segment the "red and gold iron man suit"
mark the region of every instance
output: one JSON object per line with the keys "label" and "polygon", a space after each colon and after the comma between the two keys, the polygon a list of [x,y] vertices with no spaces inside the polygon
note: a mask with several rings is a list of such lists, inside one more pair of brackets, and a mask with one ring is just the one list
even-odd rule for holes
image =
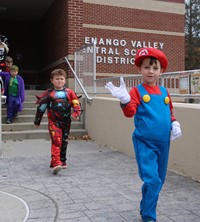
{"label": "red and gold iron man suit", "polygon": [[[71,116],[76,119],[77,119],[81,112],[81,109],[79,100],[75,93],[71,89],[65,88],[61,90],[47,89],[42,95],[36,96],[38,100],[37,100],[36,104],[40,104],[38,105],[34,123],[36,125],[40,125],[43,115],[47,108],[48,123],[48,127],[52,143],[51,148],[51,160],[50,167],[54,167],[59,165],[66,169],[66,158],[67,146],[68,142],[67,140],[69,135],[71,124]],[[71,109],[73,109],[73,113],[71,114]]]}

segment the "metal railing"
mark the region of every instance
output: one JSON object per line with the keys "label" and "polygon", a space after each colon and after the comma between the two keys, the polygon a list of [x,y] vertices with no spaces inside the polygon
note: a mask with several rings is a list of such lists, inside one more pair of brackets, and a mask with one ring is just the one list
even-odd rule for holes
{"label": "metal railing", "polygon": [[[88,102],[92,101],[92,97],[99,94],[111,94],[105,87],[106,83],[110,81],[116,86],[119,86],[120,76],[123,76],[128,92],[132,87],[136,86],[142,82],[142,76],[139,74],[122,75],[116,74],[117,76],[110,77],[100,76],[96,76],[96,46],[95,42],[89,45],[85,45],[80,48],[75,50],[74,63],[75,68],[73,69],[66,56],[65,58],[75,78],[75,90],[76,92],[85,94]],[[172,72],[168,72],[164,73],[160,76],[158,84],[167,88],[170,93],[171,97],[179,97],[200,98],[200,69],[192,70]]]}
{"label": "metal railing", "polygon": [[65,57],[65,59],[71,70],[74,76],[74,77],[79,85],[82,91],[86,97],[88,102],[89,102],[93,99],[90,97],[89,96],[83,85],[76,74],[71,65],[67,57]]}
{"label": "metal railing", "polygon": [[75,50],[74,55],[74,70],[72,67],[66,55],[65,59],[74,76],[75,82],[75,92],[80,94],[80,92],[84,94],[89,104],[92,100],[92,99],[93,98],[88,95],[96,93],[96,81],[95,83],[96,77],[96,44],[94,41],[93,43],[86,45],[82,46],[82,47]]}
{"label": "metal railing", "polygon": [[[76,49],[74,53],[74,70],[76,74],[76,75],[84,86],[87,87],[87,93],[95,93],[96,91],[96,87],[95,83],[96,77],[96,43],[94,42],[90,44],[84,45],[80,48]],[[82,92],[79,86],[75,80],[75,91],[78,93]]]}
{"label": "metal railing", "polygon": [[[164,73],[160,76],[158,84],[167,88],[171,95],[172,96],[176,96],[176,97],[180,96],[183,97],[200,97],[200,71],[199,69],[197,70],[192,70],[184,71],[172,72]],[[114,85],[119,86],[119,82],[120,76],[115,77],[100,78],[95,79],[96,85],[96,93],[94,94],[109,94],[109,90],[105,89],[105,84],[111,80]],[[142,83],[142,76],[140,75],[133,74],[128,76],[122,75],[124,79],[128,91],[133,87],[138,85],[138,84]]]}

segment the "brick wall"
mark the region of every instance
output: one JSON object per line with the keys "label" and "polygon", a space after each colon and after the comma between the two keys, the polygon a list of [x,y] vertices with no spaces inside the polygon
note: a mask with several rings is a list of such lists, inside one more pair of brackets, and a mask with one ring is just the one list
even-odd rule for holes
{"label": "brick wall", "polygon": [[[58,60],[70,54],[71,55],[73,54],[75,49],[83,45],[83,32],[82,23],[83,19],[82,12],[82,4],[83,4],[81,0],[58,0],[60,1],[55,1],[51,7],[46,15],[45,15],[41,25],[42,30],[41,31],[43,37],[42,44],[42,66],[46,69],[40,74],[44,77],[42,80],[41,84],[47,82],[49,77],[49,73],[56,68],[63,68],[67,70],[67,73],[71,78],[72,74],[67,65],[66,62],[62,63]],[[57,61],[58,65],[52,65]],[[47,66],[50,65],[49,70],[44,67],[49,67]]]}
{"label": "brick wall", "polygon": [[68,0],[68,50],[68,54],[72,54],[74,53],[74,49],[76,49],[82,46],[83,44],[83,4],[82,0]]}
{"label": "brick wall", "polygon": [[[151,45],[155,42],[161,42],[165,44],[162,49],[166,54],[169,60],[169,66],[167,71],[173,71],[184,70],[185,66],[185,42],[183,32],[184,34],[184,15],[182,14],[167,13],[155,11],[149,11],[130,8],[126,8],[111,6],[98,4],[84,3],[84,24],[89,24],[84,26],[84,36],[101,38],[105,40],[106,38],[113,39],[125,40],[127,44],[125,47],[117,46],[118,53],[121,54],[117,57],[124,57],[129,60],[134,57],[134,52],[139,48],[132,45],[130,41],[138,41],[143,42],[147,45],[150,41]],[[119,64],[114,62],[110,64],[101,62],[102,63],[97,64],[97,73],[119,73],[126,74],[137,73],[137,68],[131,64]],[[132,55],[128,56],[124,56],[124,49],[126,48],[133,51]],[[106,57],[101,52],[96,54],[104,58]],[[117,55],[106,55],[112,57]],[[110,26],[110,30],[106,29]],[[118,27],[116,31],[114,27]],[[116,47],[111,46],[115,49]]]}
{"label": "brick wall", "polygon": [[[138,0],[126,0],[126,4],[119,0],[55,0],[44,16],[42,20],[37,23],[0,21],[1,29],[3,33],[9,38],[10,44],[10,50],[9,54],[13,57],[15,62],[23,72],[22,74],[25,79],[26,84],[39,84],[43,85],[49,83],[49,76],[52,69],[60,67],[67,70],[68,77],[72,77],[72,74],[63,58],[68,54],[73,67],[73,62],[74,50],[80,47],[86,43],[86,36],[90,40],[91,37],[95,37],[99,41],[112,40],[125,41],[127,45],[115,45],[112,41],[112,45],[106,45],[101,42],[97,44],[98,50],[97,55],[99,59],[97,66],[97,74],[100,76],[110,76],[118,74],[125,74],[138,73],[134,65],[134,55],[140,44],[159,44],[164,44],[162,49],[166,54],[169,60],[169,67],[167,71],[171,71],[184,70],[185,56],[184,23],[184,0],[161,0],[157,1],[151,0],[142,1]],[[17,60],[17,54],[23,55],[21,60]]]}
{"label": "brick wall", "polygon": [[[157,47],[163,50],[166,54],[169,60],[169,66],[167,71],[173,71],[184,70],[185,64],[185,51],[184,28],[184,13],[176,13],[169,10],[155,10],[149,6],[149,10],[145,9],[134,8],[134,4],[130,7],[123,7],[114,5],[114,3],[109,5],[104,1],[72,0],[61,0],[55,1],[45,16],[41,24],[42,42],[42,53],[41,66],[44,71],[40,74],[44,77],[40,80],[44,83],[48,81],[49,72],[54,68],[61,67],[67,69],[68,77],[72,77],[72,73],[65,63],[61,64],[54,63],[68,54],[73,67],[74,59],[74,50],[89,42],[91,37],[95,37],[97,41],[98,52],[97,55],[99,59],[97,63],[97,75],[102,76],[112,76],[118,74],[125,74],[138,73],[137,69],[134,65],[134,58],[136,50],[141,46]],[[115,45],[113,41],[111,45],[103,44],[100,40],[104,41],[107,39],[112,41],[117,40],[127,44]],[[180,1],[169,1],[180,5],[185,3],[182,0]],[[168,7],[171,7],[168,1],[159,1],[159,5],[168,2]],[[49,69],[45,68],[50,65]]]}

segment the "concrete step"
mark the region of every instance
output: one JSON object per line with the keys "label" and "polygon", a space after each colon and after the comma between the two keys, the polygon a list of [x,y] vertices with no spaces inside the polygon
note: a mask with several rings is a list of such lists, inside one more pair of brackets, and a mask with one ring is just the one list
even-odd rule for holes
{"label": "concrete step", "polygon": [[[35,119],[35,115],[19,115],[18,118],[14,119],[13,122],[14,123],[31,123],[33,124]],[[48,122],[48,119],[46,114],[44,114],[42,119],[41,123]],[[2,124],[6,124],[7,118],[7,116],[6,115],[2,115]],[[78,123],[79,122],[83,122],[82,120],[82,116],[79,121],[73,121],[72,119],[72,123],[74,122]],[[81,125],[80,126],[81,128]]]}
{"label": "concrete step", "polygon": [[33,96],[37,95],[41,95],[45,90],[25,90],[25,95],[26,97],[30,95]]}
{"label": "concrete step", "polygon": [[[20,111],[19,114],[18,112],[19,118],[23,116],[24,115],[31,115],[35,116],[37,108],[38,107],[24,107],[21,113]],[[2,117],[5,117],[7,113],[7,110],[4,106],[2,109]],[[46,116],[47,114],[47,112],[45,112],[43,116]]]}
{"label": "concrete step", "polygon": [[[19,113],[19,116],[24,115],[32,115],[36,113],[36,107],[32,108],[34,107],[31,108],[27,107],[29,108],[24,107],[26,108],[23,108],[22,112]],[[6,115],[7,111],[7,109],[6,108],[2,108],[2,115]]]}
{"label": "concrete step", "polygon": [[[3,141],[8,140],[17,140],[34,139],[50,139],[48,130],[43,130],[35,129],[35,130],[17,131],[3,131],[2,134],[2,139]],[[79,137],[84,136],[82,135],[87,135],[87,131],[84,129],[71,129],[70,134],[70,136]]]}
{"label": "concrete step", "polygon": [[[37,107],[35,94],[36,95],[40,95],[44,90],[40,91],[36,90],[26,90],[26,99],[24,103],[23,104],[23,111],[19,113],[19,117],[18,118],[14,120],[12,124],[6,124],[7,117],[6,114],[6,105],[2,105],[2,140],[13,140],[34,139],[49,139],[48,125],[48,121],[46,112],[44,113],[41,124],[39,128],[35,128],[34,125],[34,121]],[[72,121],[70,133],[70,136],[79,137],[88,134],[87,130],[84,129],[84,120],[83,122],[84,117],[82,115],[79,121]]]}
{"label": "concrete step", "polygon": [[[36,129],[33,123],[34,122],[28,122],[18,123],[14,122],[11,124],[7,124],[3,123],[2,126],[2,131],[21,131],[34,130]],[[71,125],[71,129],[83,129],[84,127],[84,126],[83,122],[76,121],[78,122],[72,121]],[[39,128],[36,128],[41,130],[46,129],[44,130],[48,129],[48,123],[46,122],[41,122],[41,124]]]}
{"label": "concrete step", "polygon": [[25,100],[25,101],[34,102],[34,104],[37,100],[37,99],[35,95],[26,95]]}
{"label": "concrete step", "polygon": [[[32,122],[33,124],[35,117],[35,115],[19,115],[19,116],[18,118],[13,120],[13,122],[17,123]],[[2,123],[6,123],[7,117],[6,115],[2,115]],[[47,116],[45,113],[42,119],[43,122],[47,122]]]}
{"label": "concrete step", "polygon": [[[26,108],[35,108],[35,111],[38,105],[36,104],[34,103],[36,102],[26,101],[23,103],[23,109]],[[2,105],[2,109],[6,109],[6,105]]]}
{"label": "concrete step", "polygon": [[36,90],[30,89],[32,90],[25,90],[25,94],[26,96],[29,95],[39,95],[45,91],[46,90]]}

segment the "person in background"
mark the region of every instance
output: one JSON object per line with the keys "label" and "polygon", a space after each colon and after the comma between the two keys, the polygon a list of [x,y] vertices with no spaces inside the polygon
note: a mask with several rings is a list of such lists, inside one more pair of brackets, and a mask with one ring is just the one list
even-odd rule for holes
{"label": "person in background", "polygon": [[[8,56],[6,56],[5,59],[6,60],[0,63],[0,68],[1,72],[8,72],[10,71],[10,67],[13,65],[13,61],[12,57]],[[4,84],[5,80],[5,79],[1,77],[0,77],[1,93],[2,95],[4,92],[4,88],[5,82]]]}
{"label": "person in background", "polygon": [[[5,63],[5,59],[9,51],[7,38],[4,35],[0,34],[0,72],[8,72],[9,70],[7,68],[7,64]],[[4,82],[5,80],[1,77],[0,76],[0,80],[1,94],[5,93],[4,92]]]}
{"label": "person in background", "polygon": [[[5,58],[7,55],[9,51],[9,49],[6,43],[5,43],[0,40],[0,63],[2,63],[5,59]],[[0,71],[2,71],[1,69]]]}
{"label": "person in background", "polygon": [[13,64],[13,58],[9,56],[6,56],[5,59],[5,70],[2,71],[9,72],[10,70],[10,68]]}
{"label": "person in background", "polygon": [[[67,148],[68,142],[68,138],[70,130],[71,124],[71,118],[78,120],[81,110],[80,103],[77,96],[76,96],[75,92],[70,89],[65,87],[66,79],[66,72],[62,69],[56,69],[51,72],[50,80],[54,87],[48,89],[39,96],[37,96],[37,104],[39,104],[37,108],[35,119],[34,123],[35,127],[39,127],[44,113],[47,109],[48,122],[48,126],[49,132],[51,139],[51,159],[50,166],[52,169],[52,173],[56,175],[61,169],[67,168],[66,157]],[[73,108],[73,112],[71,115],[71,108]]]}
{"label": "person in background", "polygon": [[1,61],[0,66],[0,71],[3,72],[9,72],[10,71],[10,67],[13,65],[13,61],[12,57],[8,56],[6,56],[4,61]]}
{"label": "person in background", "polygon": [[5,85],[4,86],[4,95],[8,98],[6,99],[7,109],[7,119],[6,123],[8,124],[12,123],[14,118],[17,118],[18,114],[18,112],[21,112],[23,107],[23,103],[25,99],[25,89],[24,82],[23,78],[19,75],[18,74],[19,70],[18,66],[14,65],[12,65],[9,72],[0,72],[0,76],[3,77]]}
{"label": "person in background", "polygon": [[0,68],[1,72],[9,72],[10,71],[10,67],[13,65],[13,61],[12,57],[8,56],[6,56],[4,62],[3,60],[0,64]]}
{"label": "person in background", "polygon": [[111,82],[107,83],[105,87],[110,91],[112,95],[120,100],[120,105],[125,116],[129,118],[134,117],[134,121],[135,129],[132,136],[137,164],[140,177],[143,182],[142,191],[142,198],[140,204],[140,213],[144,222],[155,222],[157,217],[156,210],[159,195],[165,180],[167,169],[170,144],[170,136],[172,140],[179,138],[182,134],[180,124],[173,115],[173,107],[171,98],[167,89],[158,85],[159,76],[165,71],[168,65],[168,61],[167,58],[163,52],[154,48],[142,48],[137,51],[135,59],[135,64],[138,68],[142,76],[143,83],[132,88],[128,94],[123,78],[120,78],[120,87],[115,87]]}

